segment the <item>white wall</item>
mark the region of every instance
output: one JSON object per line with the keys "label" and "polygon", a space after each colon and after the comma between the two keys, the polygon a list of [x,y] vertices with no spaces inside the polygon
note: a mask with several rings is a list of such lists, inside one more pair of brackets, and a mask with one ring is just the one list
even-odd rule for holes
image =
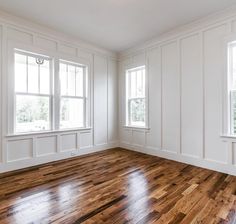
{"label": "white wall", "polygon": [[[236,175],[236,137],[222,137],[223,129],[224,111],[223,92],[224,84],[223,80],[226,74],[224,70],[224,39],[236,33],[236,11],[219,14],[208,18],[202,21],[193,23],[167,34],[149,43],[130,50],[121,54],[117,63],[115,54],[48,29],[8,15],[0,13],[0,47],[1,57],[0,64],[1,68],[0,115],[1,136],[0,153],[0,172],[3,172],[88,153],[120,145],[120,146],[134,150],[171,159]],[[91,66],[91,129],[16,136],[7,136],[7,125],[8,113],[7,108],[8,48],[11,43],[24,44],[32,48],[39,49],[67,57],[76,58],[88,61]],[[149,102],[148,110],[149,116],[149,129],[141,129],[125,128],[124,83],[124,71],[127,66],[138,66],[147,65]],[[119,76],[116,75],[119,68]]]}
{"label": "white wall", "polygon": [[[0,152],[0,173],[39,164],[89,153],[118,146],[118,115],[117,111],[118,105],[117,72],[117,66],[116,55],[112,52],[107,51],[98,47],[83,43],[68,36],[9,15],[0,13],[0,46],[1,58],[0,62],[1,70],[1,86],[0,97],[1,101],[0,120],[1,127]],[[91,120],[91,128],[79,130],[52,132],[38,134],[22,135],[15,136],[13,135],[8,136],[7,129],[9,116],[8,105],[8,83],[7,81],[9,72],[8,63],[8,52],[11,46],[17,46],[15,45],[29,48],[36,52],[39,50],[56,56],[70,59],[86,61],[90,66],[91,106],[90,114]]]}
{"label": "white wall", "polygon": [[[232,174],[236,174],[236,162],[235,158],[236,152],[236,138],[222,137],[223,131],[223,99],[224,77],[227,75],[224,69],[225,57],[225,39],[234,34],[236,39],[236,11],[224,14],[210,17],[205,20],[199,21],[165,35],[145,45],[139,46],[121,54],[119,66],[120,88],[120,138],[121,146],[127,148],[138,151],[204,167]],[[142,65],[146,64],[149,84],[149,129],[138,130],[134,128],[124,128],[125,123],[124,88],[124,80],[125,68],[130,65]]]}

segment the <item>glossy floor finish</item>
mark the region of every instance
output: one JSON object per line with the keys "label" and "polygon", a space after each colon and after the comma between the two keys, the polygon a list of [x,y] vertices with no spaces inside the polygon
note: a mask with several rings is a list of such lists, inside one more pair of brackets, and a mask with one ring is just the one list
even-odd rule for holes
{"label": "glossy floor finish", "polygon": [[113,149],[85,157],[49,164],[27,171],[0,176],[0,223],[15,223],[19,224],[36,223],[63,223],[67,224],[74,223],[106,223],[110,224],[115,223],[146,223],[178,224],[203,223],[209,224],[216,223],[236,223],[236,177],[184,164],[121,149]]}

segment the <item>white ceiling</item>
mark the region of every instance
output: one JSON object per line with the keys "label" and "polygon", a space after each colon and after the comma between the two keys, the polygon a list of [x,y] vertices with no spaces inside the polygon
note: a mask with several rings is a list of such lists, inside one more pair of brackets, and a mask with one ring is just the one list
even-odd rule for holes
{"label": "white ceiling", "polygon": [[153,38],[178,26],[180,26],[207,15],[231,6],[236,3],[236,0],[0,0],[0,9],[47,26],[64,32],[99,46],[115,51],[122,51]]}

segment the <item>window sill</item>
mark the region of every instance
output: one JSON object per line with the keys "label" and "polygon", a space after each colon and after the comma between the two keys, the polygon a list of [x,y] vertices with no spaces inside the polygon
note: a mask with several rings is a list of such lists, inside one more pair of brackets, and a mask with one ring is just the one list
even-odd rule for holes
{"label": "window sill", "polygon": [[9,134],[5,136],[7,137],[14,137],[29,136],[40,135],[49,134],[53,134],[67,132],[83,131],[87,131],[92,129],[92,127],[87,127],[85,128],[75,128],[67,129],[53,130],[45,131],[33,132],[25,133],[21,133]]}
{"label": "window sill", "polygon": [[225,138],[236,139],[236,135],[228,134],[221,134],[220,136],[221,138]]}
{"label": "window sill", "polygon": [[137,130],[141,130],[148,131],[151,129],[149,127],[145,127],[131,126],[125,126],[127,125],[123,126],[124,128],[128,129]]}

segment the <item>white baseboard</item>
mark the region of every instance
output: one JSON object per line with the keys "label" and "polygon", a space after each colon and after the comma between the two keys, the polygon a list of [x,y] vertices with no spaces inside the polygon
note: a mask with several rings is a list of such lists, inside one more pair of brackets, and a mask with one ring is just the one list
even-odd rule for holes
{"label": "white baseboard", "polygon": [[57,161],[65,159],[77,157],[105,150],[117,147],[119,147],[119,143],[117,142],[114,142],[110,143],[97,146],[93,146],[71,151],[57,153],[38,157],[34,157],[29,159],[21,160],[5,163],[1,163],[0,166],[0,173],[4,173],[7,172],[21,169],[38,165],[46,163],[51,162]]}
{"label": "white baseboard", "polygon": [[167,159],[192,165],[212,170],[232,175],[236,176],[236,166],[224,163],[219,163],[221,162],[200,158],[199,156],[199,158],[181,154],[170,152],[166,150],[150,147],[136,147],[132,145],[123,143],[120,143],[120,147],[126,149],[139,152],[150,155],[156,156]]}

